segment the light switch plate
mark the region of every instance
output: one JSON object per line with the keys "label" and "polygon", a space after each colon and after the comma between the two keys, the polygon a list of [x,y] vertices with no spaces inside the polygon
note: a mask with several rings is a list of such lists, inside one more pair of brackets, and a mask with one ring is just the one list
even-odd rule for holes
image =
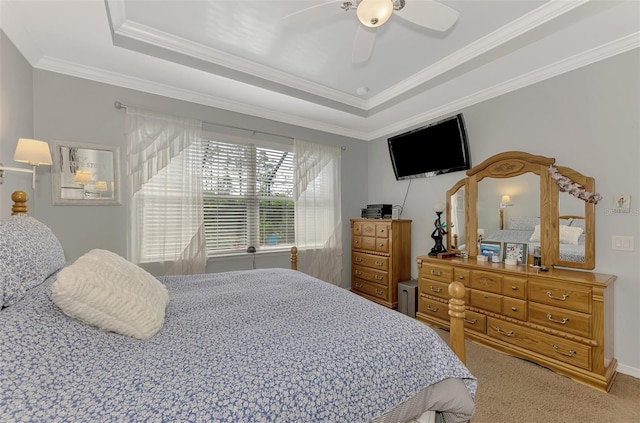
{"label": "light switch plate", "polygon": [[634,251],[634,236],[618,236],[614,235],[612,238],[612,249],[622,251]]}

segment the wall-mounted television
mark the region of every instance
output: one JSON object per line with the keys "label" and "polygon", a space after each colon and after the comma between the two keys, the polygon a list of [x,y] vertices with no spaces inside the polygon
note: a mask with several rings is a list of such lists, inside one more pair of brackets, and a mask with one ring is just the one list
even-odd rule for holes
{"label": "wall-mounted television", "polygon": [[451,172],[466,170],[471,167],[467,136],[462,113],[429,125],[389,138],[388,143],[391,160],[395,174],[397,180],[428,177]]}

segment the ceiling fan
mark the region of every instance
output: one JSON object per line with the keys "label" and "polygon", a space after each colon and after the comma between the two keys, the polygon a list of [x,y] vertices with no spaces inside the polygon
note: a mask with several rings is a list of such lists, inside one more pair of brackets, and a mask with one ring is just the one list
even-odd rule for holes
{"label": "ceiling fan", "polygon": [[459,14],[455,9],[433,0],[358,0],[334,1],[309,7],[288,15],[283,18],[285,25],[300,27],[318,20],[335,15],[341,11],[348,11],[355,10],[360,23],[356,33],[352,53],[352,63],[361,63],[366,61],[370,58],[375,41],[376,33],[376,28],[386,23],[392,15],[426,28],[438,31],[446,31],[457,21]]}

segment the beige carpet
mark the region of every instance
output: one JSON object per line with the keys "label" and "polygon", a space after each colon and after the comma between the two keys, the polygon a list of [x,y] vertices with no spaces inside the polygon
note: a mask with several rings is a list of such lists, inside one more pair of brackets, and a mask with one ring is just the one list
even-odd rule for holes
{"label": "beige carpet", "polygon": [[[587,423],[591,422],[640,423],[640,380],[624,374],[618,374],[609,393],[602,392],[573,381],[536,364],[500,353],[479,345],[471,341],[466,341],[467,365],[471,371],[478,379],[478,389],[476,397],[476,412],[471,423],[544,423],[548,422]],[[448,339],[448,332],[437,330],[443,338]]]}

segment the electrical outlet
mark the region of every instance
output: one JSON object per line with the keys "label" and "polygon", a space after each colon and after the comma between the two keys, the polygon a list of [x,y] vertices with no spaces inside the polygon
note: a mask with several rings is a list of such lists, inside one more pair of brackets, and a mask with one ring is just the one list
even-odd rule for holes
{"label": "electrical outlet", "polygon": [[612,249],[622,251],[634,251],[634,236],[617,236],[613,235],[612,238]]}

